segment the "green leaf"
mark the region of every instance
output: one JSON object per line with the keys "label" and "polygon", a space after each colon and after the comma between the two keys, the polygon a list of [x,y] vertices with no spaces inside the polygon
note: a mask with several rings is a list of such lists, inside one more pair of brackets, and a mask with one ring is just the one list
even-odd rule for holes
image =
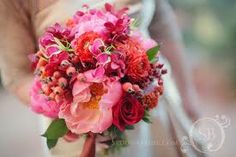
{"label": "green leaf", "polygon": [[42,136],[46,137],[48,139],[54,139],[54,140],[64,136],[68,131],[68,129],[65,123],[64,119],[57,119],[55,120],[51,123],[46,131]]}
{"label": "green leaf", "polygon": [[57,145],[58,139],[47,139],[47,146],[49,149],[53,149],[51,148],[55,147],[56,143]]}
{"label": "green leaf", "polygon": [[113,140],[111,145],[108,145],[110,146],[106,149],[104,149],[104,154],[107,155],[116,153],[120,153],[122,148],[127,147],[129,144],[127,138],[123,139],[115,139]]}
{"label": "green leaf", "polygon": [[113,139],[119,138],[120,139],[125,139],[126,137],[124,133],[125,132],[120,131],[116,126],[112,125],[108,130],[111,137]]}
{"label": "green leaf", "polygon": [[130,125],[125,127],[127,130],[133,130],[134,128],[135,127]]}
{"label": "green leaf", "polygon": [[144,117],[150,117],[150,114],[148,110],[145,110],[144,115]]}
{"label": "green leaf", "polygon": [[156,60],[156,55],[157,55],[160,49],[160,45],[158,45],[148,50],[147,53],[149,61],[152,63],[156,61],[155,58]]}
{"label": "green leaf", "polygon": [[152,123],[150,119],[147,117],[143,117],[142,121],[143,120],[145,122],[150,124],[151,123]]}
{"label": "green leaf", "polygon": [[130,26],[132,30],[133,29],[138,28],[138,27],[140,24],[140,19],[133,19],[131,22]]}
{"label": "green leaf", "polygon": [[124,133],[117,128],[116,129],[115,127],[114,132],[117,136],[118,137],[121,139],[122,139],[126,138]]}

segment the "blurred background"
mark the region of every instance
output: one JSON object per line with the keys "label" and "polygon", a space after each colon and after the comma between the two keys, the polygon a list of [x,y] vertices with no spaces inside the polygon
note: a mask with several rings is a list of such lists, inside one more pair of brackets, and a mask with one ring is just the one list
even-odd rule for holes
{"label": "blurred background", "polygon": [[[224,156],[231,157],[235,156],[236,134],[236,127],[235,123],[236,119],[236,39],[236,0],[169,0],[176,14],[179,25],[181,29],[186,47],[188,60],[192,67],[192,73],[194,81],[200,100],[199,108],[204,111],[203,116],[213,117],[216,115],[225,115],[231,119],[231,126],[225,130],[226,138],[223,147],[217,152],[210,153],[210,156],[216,157],[220,157]],[[21,104],[1,87],[0,92],[0,157],[42,157],[42,150],[38,117],[27,108]]]}

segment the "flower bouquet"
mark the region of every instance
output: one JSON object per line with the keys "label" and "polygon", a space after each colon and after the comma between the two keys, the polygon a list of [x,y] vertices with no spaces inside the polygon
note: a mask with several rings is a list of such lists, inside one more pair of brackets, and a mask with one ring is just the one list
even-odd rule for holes
{"label": "flower bouquet", "polygon": [[127,15],[127,8],[119,10],[115,10],[113,6],[106,3],[104,9],[89,9],[86,5],[84,11],[79,11],[63,25],[57,23],[47,29],[43,35],[39,40],[39,49],[37,53],[30,56],[35,73],[35,79],[30,93],[31,97],[31,107],[33,111],[53,119],[46,132],[42,135],[47,139],[48,148],[53,148],[56,144],[59,138],[77,137],[91,132],[97,134],[111,138],[113,142],[112,143],[109,150],[126,145],[123,141],[121,146],[117,146],[117,141],[126,140],[125,134],[125,130],[134,129],[134,125],[142,120],[145,122],[150,123],[149,111],[157,106],[158,100],[163,91],[163,84],[162,75],[167,72],[158,61],[159,45],[151,39],[144,39],[134,26],[136,21]]}

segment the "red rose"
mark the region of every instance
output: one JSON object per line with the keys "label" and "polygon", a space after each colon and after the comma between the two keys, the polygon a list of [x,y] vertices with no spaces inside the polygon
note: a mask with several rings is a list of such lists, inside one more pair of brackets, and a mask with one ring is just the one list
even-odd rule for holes
{"label": "red rose", "polygon": [[127,69],[126,74],[130,79],[131,80],[135,82],[141,81],[145,79],[149,76],[149,71],[150,73],[151,67],[147,56],[144,52],[143,54],[135,55],[134,54],[128,62],[127,65]]}
{"label": "red rose", "polygon": [[144,114],[144,108],[140,102],[133,96],[129,94],[125,94],[121,99],[118,104],[113,107],[113,123],[119,130],[124,131],[125,127],[131,125],[133,125],[140,121],[143,118]]}

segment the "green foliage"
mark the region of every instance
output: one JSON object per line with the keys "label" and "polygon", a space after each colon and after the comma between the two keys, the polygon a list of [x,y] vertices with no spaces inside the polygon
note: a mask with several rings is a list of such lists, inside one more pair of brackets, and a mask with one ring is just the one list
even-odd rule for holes
{"label": "green foliage", "polygon": [[[118,128],[113,125],[108,129],[108,136],[110,136],[112,140],[111,143],[111,144],[108,149],[105,149],[104,154],[107,155],[117,153],[119,153],[122,149],[123,148],[127,146],[128,146],[128,141],[126,136],[124,132],[120,131]],[[131,126],[128,126],[129,129],[133,129],[135,127]]]}
{"label": "green foliage", "polygon": [[147,51],[148,58],[151,63],[154,63],[156,60],[156,56],[158,53],[160,49],[160,45],[158,45],[152,48]]}
{"label": "green foliage", "polygon": [[136,127],[129,125],[131,126],[126,126],[125,129],[130,130],[134,130],[135,128]]}
{"label": "green foliage", "polygon": [[145,112],[144,116],[142,120],[145,122],[150,124],[151,123],[152,123],[150,119],[150,115],[148,110],[145,110]]}
{"label": "green foliage", "polygon": [[64,136],[68,131],[68,129],[65,123],[64,119],[55,119],[49,126],[46,131],[42,136],[46,138],[47,140],[47,145],[49,149],[53,148],[56,144],[59,138]]}
{"label": "green foliage", "polygon": [[120,131],[116,126],[112,125],[108,130],[109,135],[108,133],[108,135],[113,139],[111,140],[116,139],[118,138],[119,139],[125,139],[126,138],[124,132]]}
{"label": "green foliage", "polygon": [[58,141],[58,139],[47,139],[47,147],[50,149],[56,146],[56,145]]}
{"label": "green foliage", "polygon": [[120,140],[120,139],[118,140],[114,140],[112,141],[112,145],[107,149],[104,150],[104,154],[107,155],[116,153],[120,153],[122,149],[128,146],[128,140],[126,139]]}

